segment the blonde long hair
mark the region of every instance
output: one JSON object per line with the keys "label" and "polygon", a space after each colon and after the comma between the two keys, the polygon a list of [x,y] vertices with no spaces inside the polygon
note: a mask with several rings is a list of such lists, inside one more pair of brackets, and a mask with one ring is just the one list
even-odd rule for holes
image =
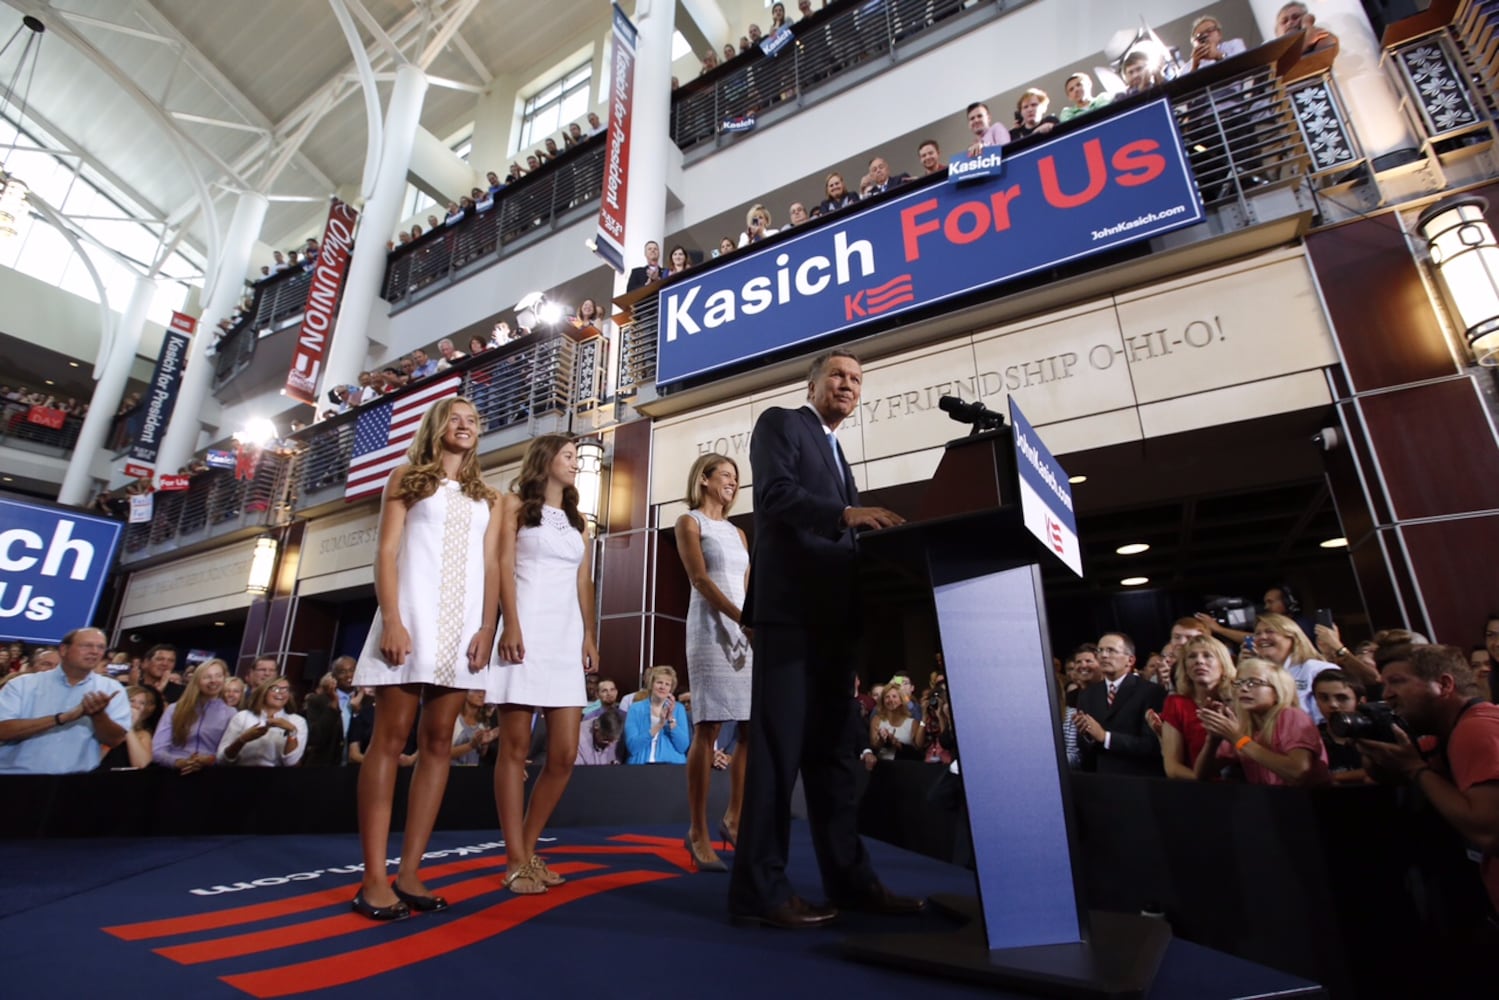
{"label": "blonde long hair", "polygon": [[1265,627],[1284,636],[1292,642],[1291,664],[1299,664],[1317,658],[1317,651],[1305,633],[1294,619],[1277,613],[1265,613],[1257,617],[1255,624],[1255,631]]}
{"label": "blonde long hair", "polygon": [[1233,685],[1237,672],[1231,655],[1226,645],[1212,636],[1195,636],[1179,648],[1176,654],[1175,675],[1176,693],[1191,698],[1195,695],[1196,685],[1189,673],[1188,662],[1192,653],[1197,650],[1207,650],[1218,663],[1223,673],[1213,695],[1220,701],[1229,702],[1233,696]]}
{"label": "blonde long hair", "polygon": [[200,703],[203,699],[200,684],[201,679],[208,668],[218,667],[227,679],[229,672],[225,660],[215,658],[206,661],[196,668],[187,682],[184,692],[175,705],[172,726],[173,744],[179,746],[187,744],[191,728],[200,715]]}
{"label": "blonde long hair", "polygon": [[454,406],[461,404],[469,407],[475,413],[477,434],[461,461],[457,478],[464,496],[491,504],[497,499],[497,492],[484,482],[478,459],[482,421],[474,404],[464,396],[453,396],[441,400],[425,412],[406,455],[409,466],[400,482],[397,495],[408,507],[433,495],[446,475],[442,466],[443,450],[441,441]]}
{"label": "blonde long hair", "polygon": [[[706,490],[703,481],[710,476],[724,463],[733,467],[737,478],[739,467],[732,458],[716,453],[707,453],[700,456],[694,463],[688,475],[687,491],[684,499],[690,509],[695,510],[702,506]],[[733,505],[732,500],[725,508],[726,515]],[[734,498],[737,500],[737,491]]]}
{"label": "blonde long hair", "polygon": [[1241,735],[1252,737],[1267,746],[1272,746],[1279,714],[1289,708],[1300,708],[1300,699],[1295,680],[1283,666],[1257,657],[1252,657],[1239,662],[1240,675],[1248,667],[1254,666],[1262,671],[1276,693],[1277,704],[1268,710],[1257,731],[1253,727],[1253,721],[1249,713],[1236,705],[1236,717]]}

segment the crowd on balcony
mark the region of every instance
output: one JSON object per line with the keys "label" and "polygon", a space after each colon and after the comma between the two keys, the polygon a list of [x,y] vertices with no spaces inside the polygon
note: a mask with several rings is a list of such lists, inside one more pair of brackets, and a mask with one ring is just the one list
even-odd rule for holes
{"label": "crowd on balcony", "polygon": [[455,201],[449,201],[441,218],[435,213],[427,215],[425,228],[419,223],[398,232],[395,239],[387,243],[387,251],[409,245],[492,209],[504,188],[529,175],[547,173],[565,161],[567,155],[606,127],[596,112],[589,112],[584,119],[571,123],[555,137],[546,137],[541,146],[526,154],[524,167],[519,160],[512,162],[503,177],[493,170],[486,173],[486,187],[475,187]]}

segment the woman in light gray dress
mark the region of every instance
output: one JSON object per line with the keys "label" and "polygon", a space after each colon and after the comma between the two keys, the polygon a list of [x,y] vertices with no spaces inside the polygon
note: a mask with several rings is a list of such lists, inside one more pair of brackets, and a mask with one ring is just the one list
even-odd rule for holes
{"label": "woman in light gray dress", "polygon": [[745,534],[726,519],[738,493],[738,468],[731,458],[711,453],[698,457],[689,474],[686,500],[690,509],[675,522],[676,546],[692,586],[686,632],[687,665],[690,683],[693,735],[686,765],[691,826],[685,843],[700,871],[727,871],[714,848],[707,820],[707,802],[716,741],[722,722],[738,723],[738,746],[730,764],[731,792],[727,810],[719,826],[720,836],[732,845],[736,837],[744,789],[751,695],[751,657],[748,632],[740,625],[748,574],[749,558]]}

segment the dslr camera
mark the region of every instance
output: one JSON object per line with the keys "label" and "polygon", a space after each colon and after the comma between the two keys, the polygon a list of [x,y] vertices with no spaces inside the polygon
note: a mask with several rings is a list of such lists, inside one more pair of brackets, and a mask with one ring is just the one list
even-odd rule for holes
{"label": "dslr camera", "polygon": [[1365,739],[1373,741],[1392,743],[1397,742],[1395,727],[1407,729],[1403,720],[1384,702],[1369,702],[1358,706],[1355,712],[1332,712],[1327,719],[1330,734],[1342,739]]}

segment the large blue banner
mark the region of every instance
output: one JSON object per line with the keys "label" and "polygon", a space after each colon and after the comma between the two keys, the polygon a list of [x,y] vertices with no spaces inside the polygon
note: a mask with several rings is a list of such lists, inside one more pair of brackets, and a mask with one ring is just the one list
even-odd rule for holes
{"label": "large blue banner", "polygon": [[132,461],[154,465],[174,409],[191,341],[191,327],[181,333],[177,328],[179,318],[188,323],[195,322],[190,318],[174,312],[173,325],[165,334],[147,392],[142,404],[143,416],[139,431],[130,448],[129,457]]}
{"label": "large blue banner", "polygon": [[92,624],[100,594],[112,566],[123,527],[119,522],[61,508],[0,499],[0,638],[40,644],[57,642],[72,629]]}
{"label": "large blue banner", "polygon": [[836,223],[732,260],[665,287],[659,294],[658,384],[679,382],[1026,275],[1200,222],[1204,214],[1168,101],[1163,99],[1065,133],[1051,141],[1005,155],[996,175],[986,180],[926,187],[850,214]]}

